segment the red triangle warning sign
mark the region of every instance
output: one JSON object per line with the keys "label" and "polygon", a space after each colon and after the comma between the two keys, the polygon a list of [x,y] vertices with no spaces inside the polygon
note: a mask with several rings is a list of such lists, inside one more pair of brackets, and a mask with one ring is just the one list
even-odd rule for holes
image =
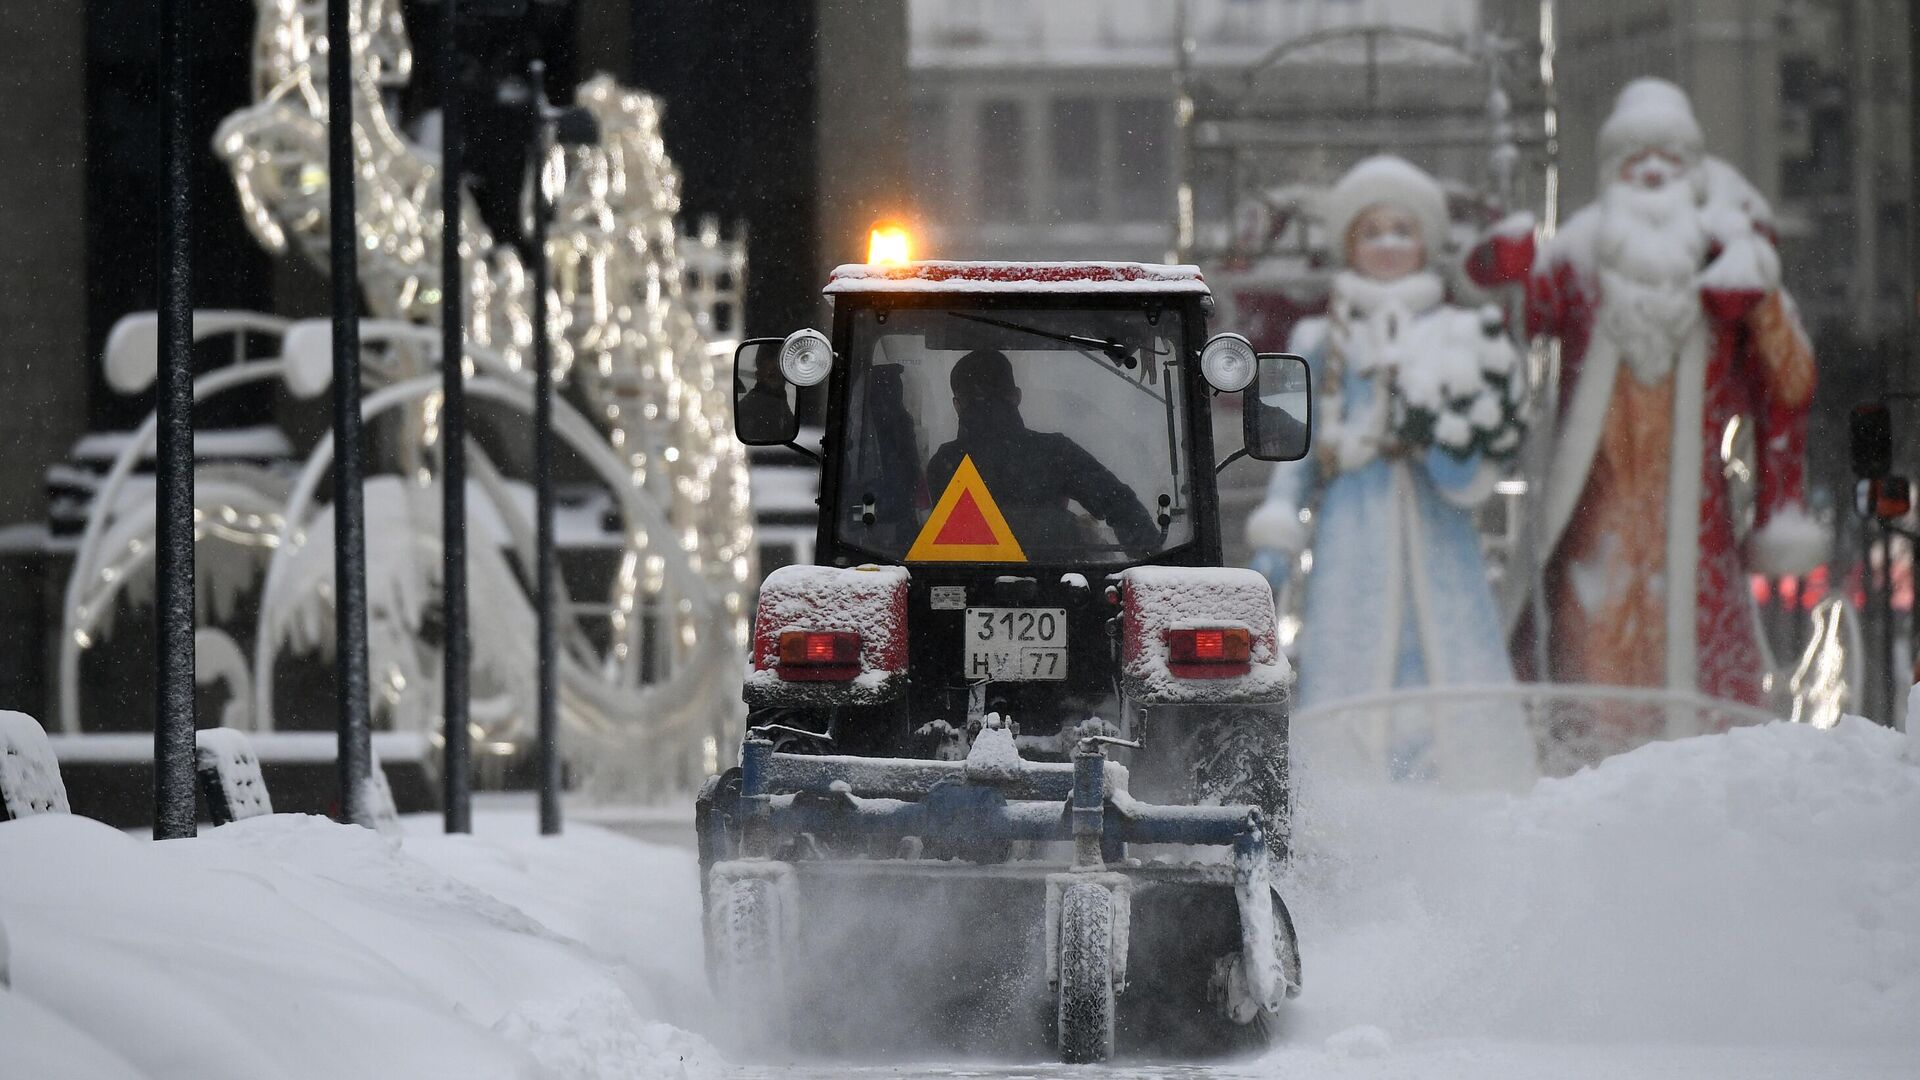
{"label": "red triangle warning sign", "polygon": [[1026,557],[970,457],[964,455],[950,482],[933,509],[906,557],[907,561],[968,562],[1026,562]]}
{"label": "red triangle warning sign", "polygon": [[985,517],[971,491],[962,491],[961,496],[933,542],[937,545],[989,545],[998,542],[992,526]]}

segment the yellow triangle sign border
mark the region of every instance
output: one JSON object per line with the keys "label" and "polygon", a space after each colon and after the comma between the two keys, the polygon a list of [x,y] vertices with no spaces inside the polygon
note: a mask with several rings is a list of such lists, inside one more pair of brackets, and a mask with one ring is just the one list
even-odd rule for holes
{"label": "yellow triangle sign border", "polygon": [[[965,454],[906,556],[907,562],[1027,562],[1027,558],[970,456]],[[993,535],[999,539],[991,544],[941,544],[934,541],[945,526],[964,494],[970,493]]]}

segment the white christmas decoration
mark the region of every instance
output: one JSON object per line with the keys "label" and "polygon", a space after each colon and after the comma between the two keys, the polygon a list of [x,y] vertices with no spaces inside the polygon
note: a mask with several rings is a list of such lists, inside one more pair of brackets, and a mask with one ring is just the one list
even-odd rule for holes
{"label": "white christmas decoration", "polygon": [[[755,553],[745,451],[731,435],[730,342],[707,303],[719,275],[738,281],[744,261],[706,229],[691,249],[704,260],[690,269],[676,225],[679,180],[663,148],[656,100],[599,76],[580,85],[573,100],[597,119],[597,144],[553,149],[537,170],[551,197],[549,333],[566,443],[613,490],[615,514],[596,513],[583,529],[597,540],[615,520],[621,556],[606,595],[582,598],[609,631],[589,638],[570,609],[563,626],[561,714],[575,732],[610,739],[672,728],[697,744],[660,753],[676,769],[699,756],[697,743],[738,719],[737,689],[715,674],[740,650]],[[439,651],[427,624],[437,605],[441,181],[437,150],[412,143],[391,110],[413,69],[400,6],[392,0],[352,0],[360,278],[371,317],[361,324],[367,415],[380,414],[381,449],[369,480],[369,607],[376,714],[383,726],[430,731],[439,721]],[[247,225],[265,247],[327,267],[329,228],[324,5],[257,0],[253,104],[221,123],[214,148],[230,165]],[[313,493],[289,490],[286,472],[203,464],[197,482],[201,619],[223,621],[263,591],[253,676],[265,699],[251,722],[271,728],[271,676],[256,669],[282,643],[323,653],[331,644],[331,521],[326,510],[294,520],[285,510]],[[528,587],[503,550],[527,566],[533,530],[514,490],[470,444],[475,531],[498,524],[473,550],[474,721],[488,745],[508,746],[530,733],[532,640]],[[107,633],[121,593],[138,602],[151,594],[152,513],[133,471],[152,435],[148,422],[102,484],[70,587],[61,648],[62,730],[79,731],[80,654]],[[530,402],[531,273],[512,244],[496,241],[470,201],[461,220],[469,388],[525,415]],[[196,380],[196,399],[264,378],[280,378],[301,397],[324,391],[330,379],[330,330],[244,312],[284,345],[281,358],[243,361]],[[150,379],[151,328],[131,327],[115,355],[120,381]],[[620,759],[605,741],[571,740],[579,763]]]}

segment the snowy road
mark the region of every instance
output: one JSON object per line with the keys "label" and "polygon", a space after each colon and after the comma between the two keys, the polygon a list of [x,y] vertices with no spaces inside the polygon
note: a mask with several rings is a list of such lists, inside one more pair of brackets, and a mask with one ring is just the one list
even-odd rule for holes
{"label": "snowy road", "polygon": [[1831,733],[1784,725],[1645,748],[1521,796],[1453,795],[1417,788],[1355,790],[1306,778],[1298,811],[1298,856],[1284,883],[1307,955],[1307,992],[1291,1008],[1284,1043],[1262,1058],[1197,1067],[1119,1064],[1107,1069],[969,1063],[742,1065],[726,1059],[731,1025],[712,1005],[704,982],[697,877],[682,814],[576,810],[562,839],[537,837],[529,805],[489,801],[471,837],[439,836],[437,817],[413,819],[403,840],[293,814],[252,820],[183,841],[151,844],[87,820],[51,815],[0,824],[0,921],[11,949],[11,989],[0,989],[0,1080],[256,1080],[459,1076],[507,1080],[760,1080],[775,1077],[1177,1078],[1343,1080],[1908,1080],[1920,1055],[1920,760],[1887,731],[1852,722]]}
{"label": "snowy road", "polygon": [[1158,1080],[1510,1080],[1707,1080],[1720,1077],[1742,1080],[1910,1080],[1915,1065],[1912,1048],[1741,1048],[1678,1046],[1643,1047],[1440,1043],[1396,1050],[1375,1058],[1355,1058],[1300,1048],[1284,1048],[1257,1061],[1207,1066],[1114,1065],[1110,1067],[953,1064],[739,1068],[727,1074],[737,1080],[800,1080],[926,1078],[930,1080],[1078,1080],[1109,1076]]}
{"label": "snowy road", "polygon": [[697,845],[691,814],[668,810],[585,810],[573,815],[574,819],[586,822],[638,841],[693,851]]}

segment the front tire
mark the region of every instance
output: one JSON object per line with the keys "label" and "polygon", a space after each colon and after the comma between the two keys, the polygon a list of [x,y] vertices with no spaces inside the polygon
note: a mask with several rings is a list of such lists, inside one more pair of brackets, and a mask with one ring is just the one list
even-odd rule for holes
{"label": "front tire", "polygon": [[1107,888],[1094,884],[1078,884],[1067,888],[1061,902],[1059,942],[1059,982],[1057,1006],[1057,1037],[1060,1059],[1067,1063],[1095,1063],[1107,1061],[1114,1053],[1115,999],[1112,958],[1115,915],[1112,895]]}
{"label": "front tire", "polygon": [[786,964],[784,924],[790,913],[785,911],[779,881],[765,877],[747,877],[715,883],[713,905],[709,912],[709,935],[715,990],[722,1007],[737,1017],[741,1035],[751,1049],[767,1052],[777,1051],[789,1042],[791,1014],[785,975]]}

